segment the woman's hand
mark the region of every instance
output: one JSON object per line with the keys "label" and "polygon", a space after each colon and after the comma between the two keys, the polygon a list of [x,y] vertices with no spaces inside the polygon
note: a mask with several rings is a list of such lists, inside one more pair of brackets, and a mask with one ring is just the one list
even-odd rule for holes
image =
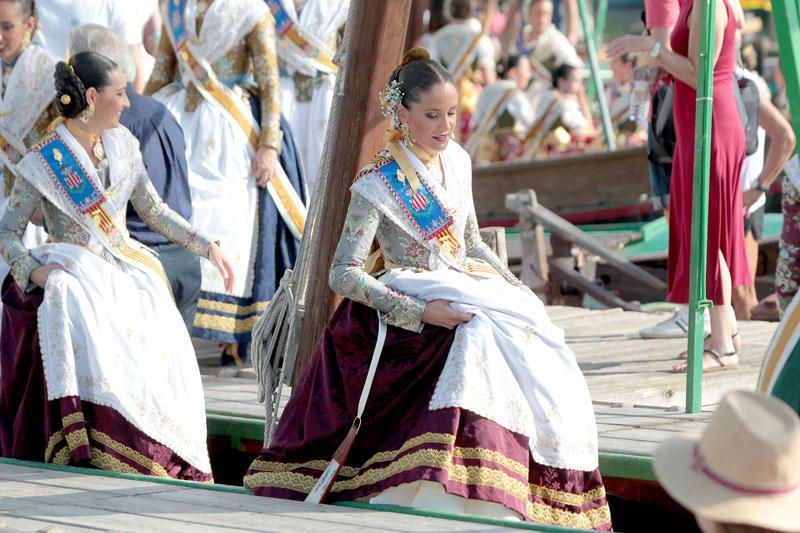
{"label": "woman's hand", "polygon": [[208,258],[217,269],[222,277],[225,290],[229,293],[232,291],[235,280],[233,268],[231,263],[222,251],[218,244],[213,243],[209,246],[208,253]]}
{"label": "woman's hand", "polygon": [[460,324],[468,322],[473,318],[474,314],[460,312],[452,308],[449,301],[441,299],[429,301],[425,307],[422,318],[423,322],[433,325],[452,329]]}
{"label": "woman's hand", "polygon": [[749,216],[748,215],[749,208],[758,201],[764,193],[760,190],[756,189],[753,189],[742,192],[743,206],[743,212],[745,217]]}
{"label": "woman's hand", "polygon": [[52,272],[58,270],[65,270],[61,264],[55,263],[52,263],[40,266],[31,271],[29,277],[31,282],[44,289],[46,284],[47,279]]}
{"label": "woman's hand", "polygon": [[278,156],[277,152],[274,148],[266,146],[260,146],[252,159],[252,172],[259,187],[266,187],[268,183],[275,173],[278,160]]}
{"label": "woman's hand", "polygon": [[606,54],[609,59],[620,56],[627,53],[634,53],[651,52],[657,41],[650,36],[644,35],[624,35],[613,40],[606,48]]}

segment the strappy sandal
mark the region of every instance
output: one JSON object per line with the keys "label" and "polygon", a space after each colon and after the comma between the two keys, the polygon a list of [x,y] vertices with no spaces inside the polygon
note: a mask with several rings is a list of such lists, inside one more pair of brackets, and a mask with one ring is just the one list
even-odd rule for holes
{"label": "strappy sandal", "polygon": [[[731,369],[735,369],[739,367],[738,362],[736,363],[727,364],[723,362],[722,358],[737,356],[739,352],[735,351],[729,352],[722,354],[712,349],[704,349],[702,354],[709,354],[716,362],[718,366],[715,366],[707,368],[703,367],[703,372],[706,373]],[[672,373],[686,373],[688,369],[688,364],[672,368]]]}
{"label": "strappy sandal", "polygon": [[[688,351],[683,351],[678,355],[677,360],[688,360]],[[739,336],[739,332],[737,331],[731,335],[732,342]],[[710,334],[704,337],[704,342],[710,340],[711,336]],[[741,351],[741,346],[737,349],[734,341],[734,348],[736,352]]]}

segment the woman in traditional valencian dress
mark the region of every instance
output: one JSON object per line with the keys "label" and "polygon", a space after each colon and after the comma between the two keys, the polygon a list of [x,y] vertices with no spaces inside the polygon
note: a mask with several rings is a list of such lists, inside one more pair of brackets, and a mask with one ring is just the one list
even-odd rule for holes
{"label": "woman in traditional valencian dress", "polygon": [[[165,205],[156,193],[146,173],[136,139],[118,121],[127,104],[125,75],[111,59],[86,51],[55,67],[56,102],[65,121],[38,143],[18,165],[18,174],[7,209],[0,221],[0,253],[12,268],[3,288],[4,312],[0,341],[2,388],[0,404],[0,442],[4,456],[64,464],[91,465],[108,470],[206,481],[212,479],[207,450],[203,390],[192,344],[172,299],[166,278],[158,260],[147,248],[129,238],[125,224],[129,200],[144,221],[167,238],[210,260],[230,288],[234,280],[232,268],[219,247]],[[41,203],[50,242],[29,251],[20,239],[32,215]]]}
{"label": "woman in traditional valencian dress", "polygon": [[[59,115],[54,102],[55,91],[51,80],[58,59],[37,45],[30,44],[37,25],[36,9],[34,0],[1,0],[0,5],[0,32],[3,38],[0,53],[2,68],[0,87],[0,164],[2,168],[3,184],[0,193],[0,214],[4,211],[15,180],[17,164],[27,152],[46,132],[47,125]],[[27,246],[32,247],[42,243],[45,237],[43,229],[31,224],[22,239]],[[0,277],[5,278],[10,268],[0,259]]]}
{"label": "woman in traditional valencian dress", "polygon": [[[330,287],[347,298],[335,312],[309,365],[295,388],[270,444],[251,465],[243,483],[258,495],[302,499],[310,492],[353,423],[376,343],[379,363],[352,448],[330,492],[329,500],[362,500],[597,529],[612,527],[598,464],[596,424],[586,383],[560,329],[548,319],[543,305],[480,240],[471,191],[471,161],[463,149],[449,138],[454,128],[458,96],[450,74],[421,49],[413,49],[395,71],[384,95],[395,126],[387,146],[357,175],[345,224],[330,274]],[[383,266],[371,276],[370,251],[376,239]]]}
{"label": "woman in traditional valencian dress", "polygon": [[502,79],[484,88],[478,100],[472,122],[475,128],[464,147],[476,163],[485,163],[513,160],[519,155],[528,133],[534,122],[534,111],[529,97],[525,91],[532,78],[530,62],[526,55],[516,55],[504,59],[498,68]]}
{"label": "woman in traditional valencian dress", "polygon": [[[226,349],[235,357],[239,356],[237,344],[248,344],[253,325],[270,300],[286,268],[293,266],[305,218],[297,153],[280,115],[279,79],[275,46],[275,23],[265,3],[260,0],[168,0],[161,4],[165,24],[155,68],[145,91],[164,103],[177,118],[186,136],[189,182],[193,204],[192,222],[200,229],[214,234],[224,243],[234,265],[237,281],[231,294],[224,292],[222,280],[208,264],[202,270],[202,290],[195,317],[193,335],[228,343]],[[223,363],[232,361],[223,351]]]}

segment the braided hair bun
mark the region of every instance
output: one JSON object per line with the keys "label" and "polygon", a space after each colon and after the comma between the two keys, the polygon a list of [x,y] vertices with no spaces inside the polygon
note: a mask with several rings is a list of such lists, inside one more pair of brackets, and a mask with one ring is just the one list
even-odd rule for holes
{"label": "braided hair bun", "polygon": [[104,56],[93,52],[81,52],[71,57],[68,64],[62,61],[57,63],[54,77],[56,93],[56,104],[60,114],[66,118],[76,118],[87,106],[86,92],[90,87],[100,91],[110,83],[110,71],[119,68],[116,63]]}
{"label": "braided hair bun", "polygon": [[86,91],[82,82],[71,67],[62,61],[57,63],[55,73],[56,103],[59,113],[66,118],[75,118],[87,107],[86,96]]}

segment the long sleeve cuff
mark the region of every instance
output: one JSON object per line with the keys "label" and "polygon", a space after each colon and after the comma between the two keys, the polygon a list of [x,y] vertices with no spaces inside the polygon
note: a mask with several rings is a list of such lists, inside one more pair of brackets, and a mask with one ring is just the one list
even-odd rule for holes
{"label": "long sleeve cuff", "polygon": [[419,299],[407,295],[400,298],[398,304],[386,313],[382,313],[381,317],[387,324],[418,333],[422,331],[423,327],[422,318],[426,304],[425,302]]}
{"label": "long sleeve cuff", "polygon": [[281,152],[283,134],[279,126],[275,128],[271,127],[266,129],[262,129],[259,138],[259,147],[266,146],[275,149],[279,155]]}
{"label": "long sleeve cuff", "polygon": [[26,292],[30,292],[37,287],[30,279],[31,272],[42,265],[28,253],[20,256],[12,263],[11,272],[14,279],[18,286]]}

